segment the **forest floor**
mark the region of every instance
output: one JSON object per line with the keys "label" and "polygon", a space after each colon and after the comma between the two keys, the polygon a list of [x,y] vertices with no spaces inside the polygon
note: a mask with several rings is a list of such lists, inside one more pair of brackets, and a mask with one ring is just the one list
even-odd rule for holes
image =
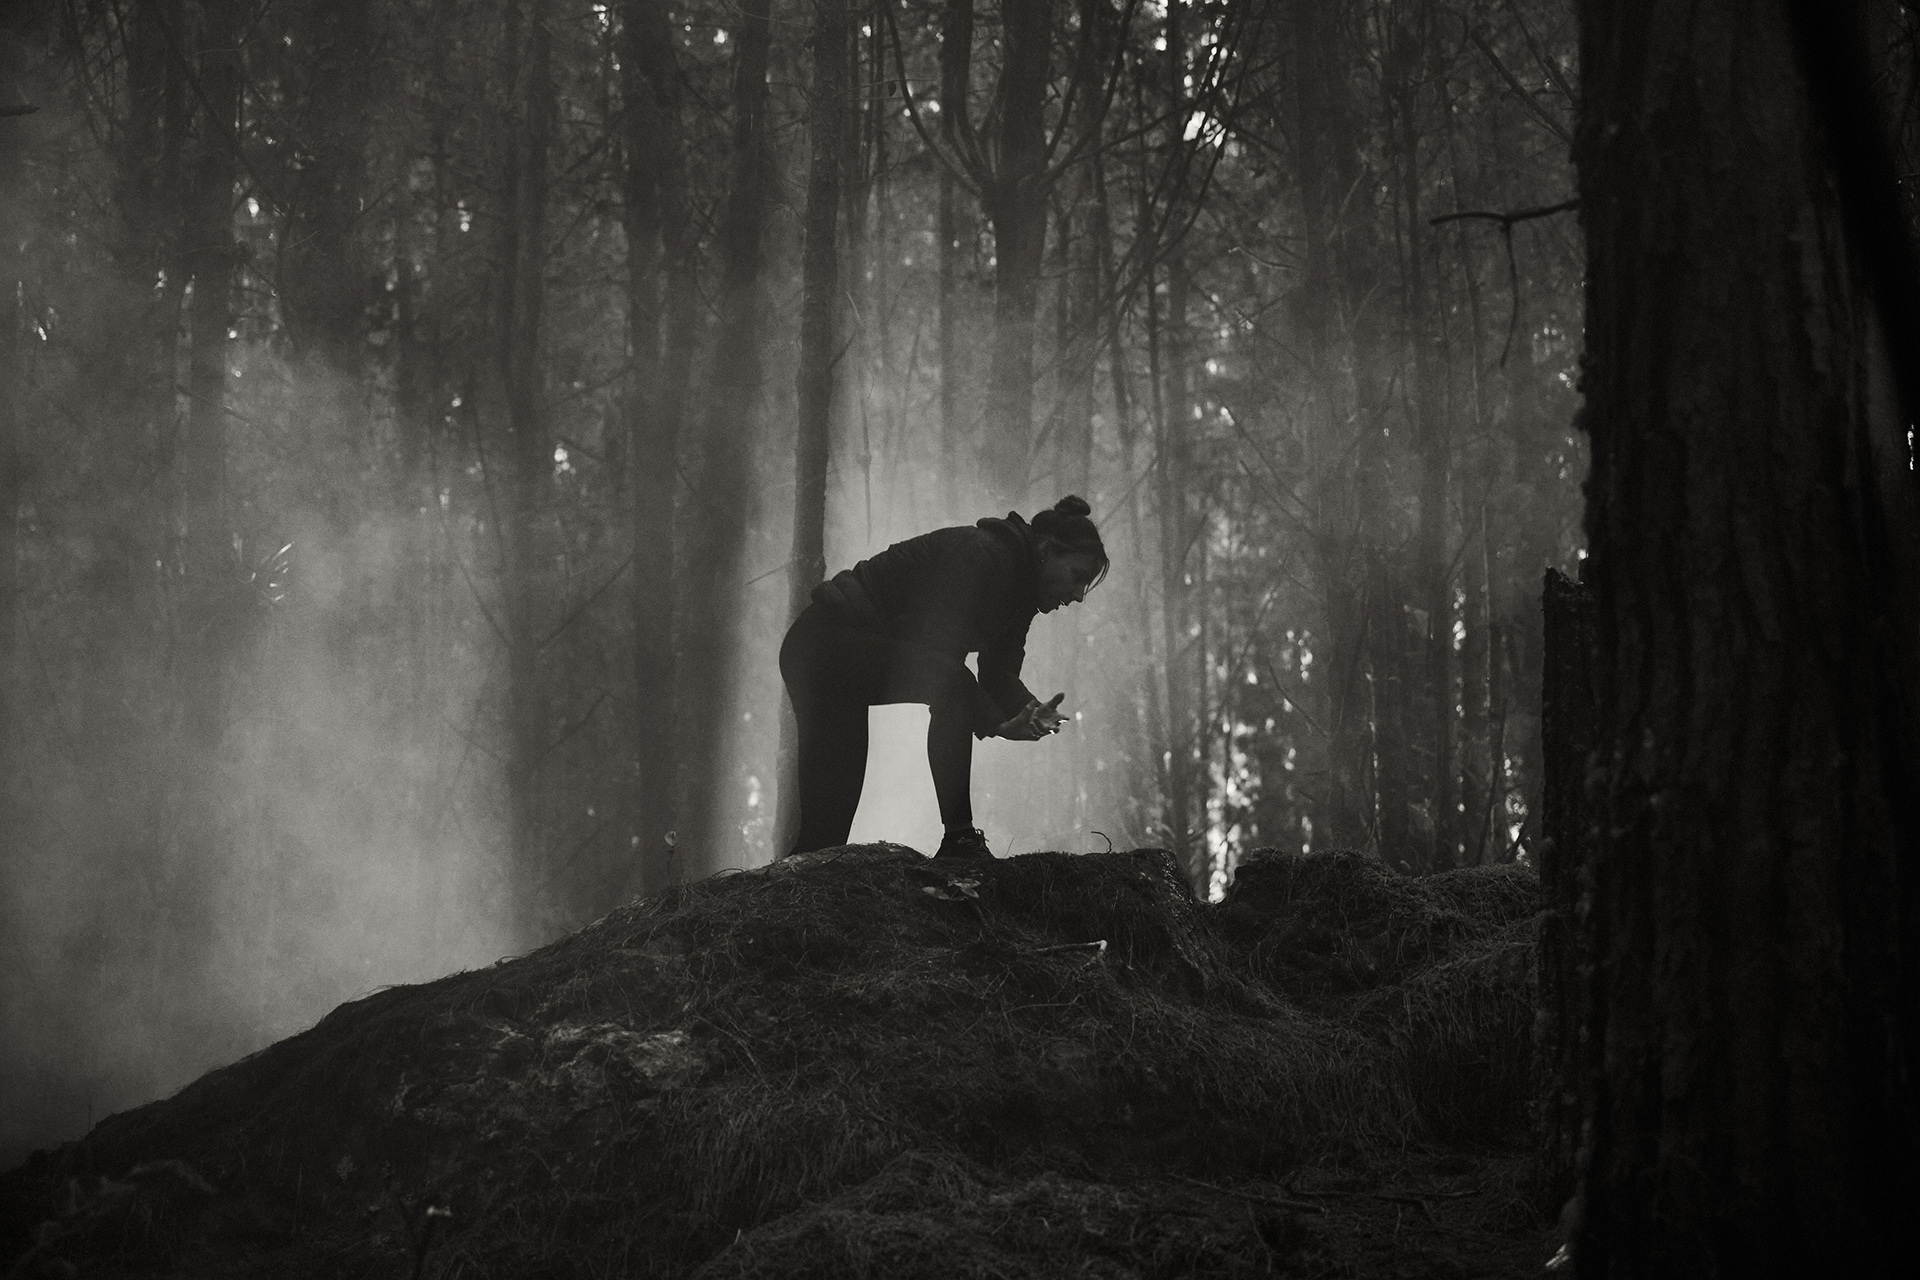
{"label": "forest floor", "polygon": [[1537,885],[1525,867],[1482,868],[1407,879],[1353,854],[1258,855],[1244,863],[1225,903],[1196,903],[1164,851],[1032,855],[954,868],[895,845],[854,846],[707,880],[631,905],[529,956],[346,1004],[317,1025],[0,1176],[0,1263],[10,1276],[817,1277],[1538,1276],[1558,1242],[1535,1185],[1528,1129]]}

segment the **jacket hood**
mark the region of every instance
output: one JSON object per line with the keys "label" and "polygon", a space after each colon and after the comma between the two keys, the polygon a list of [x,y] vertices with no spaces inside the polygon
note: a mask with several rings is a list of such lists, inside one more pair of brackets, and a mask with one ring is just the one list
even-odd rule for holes
{"label": "jacket hood", "polygon": [[1024,518],[1018,512],[1009,512],[1005,518],[985,517],[976,521],[976,526],[988,532],[1016,553],[1014,559],[1019,570],[1024,587],[1023,598],[1030,598],[1038,590],[1038,549],[1037,536]]}
{"label": "jacket hood", "polygon": [[1006,517],[985,517],[978,520],[975,525],[1025,550],[1031,556],[1037,556],[1037,537],[1028,522],[1017,512],[1009,512]]}

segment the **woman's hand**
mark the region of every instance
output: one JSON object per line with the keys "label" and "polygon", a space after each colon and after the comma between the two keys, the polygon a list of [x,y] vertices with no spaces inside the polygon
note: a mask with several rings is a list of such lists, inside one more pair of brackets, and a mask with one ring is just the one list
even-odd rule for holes
{"label": "woman's hand", "polygon": [[1004,723],[996,731],[997,736],[1015,741],[1032,741],[1058,732],[1067,718],[1057,710],[1064,698],[1064,693],[1060,693],[1044,704],[1032,699],[1021,712]]}

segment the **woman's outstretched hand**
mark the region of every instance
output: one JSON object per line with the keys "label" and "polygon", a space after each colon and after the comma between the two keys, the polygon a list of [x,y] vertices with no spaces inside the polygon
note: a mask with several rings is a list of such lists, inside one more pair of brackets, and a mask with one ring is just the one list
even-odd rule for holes
{"label": "woman's outstretched hand", "polygon": [[1064,698],[1064,693],[1058,693],[1045,705],[1036,700],[1030,700],[1022,711],[999,726],[996,732],[999,737],[1020,741],[1033,741],[1057,732],[1068,718],[1057,710]]}

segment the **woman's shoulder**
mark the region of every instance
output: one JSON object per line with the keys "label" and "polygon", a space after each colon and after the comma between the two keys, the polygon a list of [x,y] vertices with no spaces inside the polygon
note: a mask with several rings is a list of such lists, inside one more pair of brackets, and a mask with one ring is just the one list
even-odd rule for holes
{"label": "woman's shoulder", "polygon": [[1016,512],[1009,512],[1006,517],[987,517],[978,521],[971,528],[983,550],[996,557],[1016,564],[1023,563],[1032,553],[1032,534],[1029,526]]}

